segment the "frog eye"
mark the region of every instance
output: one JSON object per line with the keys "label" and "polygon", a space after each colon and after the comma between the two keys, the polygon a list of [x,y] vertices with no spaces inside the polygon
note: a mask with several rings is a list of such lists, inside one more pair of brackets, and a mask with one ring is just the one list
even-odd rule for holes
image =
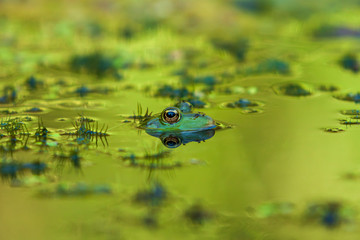
{"label": "frog eye", "polygon": [[162,112],[161,117],[163,121],[168,123],[171,124],[178,122],[181,118],[181,112],[178,108],[174,107],[171,107],[167,108]]}
{"label": "frog eye", "polygon": [[169,148],[176,148],[180,146],[182,142],[180,138],[175,136],[171,136],[164,138],[162,141],[165,146]]}

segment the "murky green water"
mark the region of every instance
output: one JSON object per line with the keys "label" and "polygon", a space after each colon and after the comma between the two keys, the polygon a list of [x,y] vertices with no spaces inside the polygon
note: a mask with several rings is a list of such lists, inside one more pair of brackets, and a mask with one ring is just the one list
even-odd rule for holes
{"label": "murky green water", "polygon": [[[192,28],[186,25],[190,8],[186,3],[178,25],[175,17],[168,17],[166,24],[151,30],[135,29],[133,38],[127,39],[119,34],[120,19],[126,19],[127,13],[117,14],[120,8],[141,9],[149,5],[140,6],[110,2],[105,3],[86,1],[69,6],[65,1],[55,4],[32,1],[23,3],[0,1],[1,20],[0,47],[0,85],[1,137],[0,192],[0,239],[288,239],[355,239],[358,235],[359,183],[357,138],[359,133],[356,111],[360,86],[358,73],[343,68],[339,62],[348,52],[359,56],[358,37],[315,39],[310,31],[330,18],[333,24],[355,26],[360,5],[352,4],[352,10],[341,8],[341,14],[328,10],[321,14],[316,6],[306,6],[313,11],[311,17],[286,15],[284,21],[279,17],[287,12],[274,3],[277,11],[252,15],[217,1],[201,5],[209,10],[205,14],[193,13],[200,23]],[[128,117],[137,114],[138,103],[155,114],[181,100],[197,99],[204,102],[207,108],[194,108],[231,127],[216,131],[215,136],[201,143],[192,142],[173,149],[165,148],[160,140],[137,128],[138,121]],[[240,33],[230,26],[222,30],[214,25],[220,35],[227,30],[231,40],[237,34],[249,40],[245,62],[224,44],[221,50],[209,40],[213,34],[206,20],[225,15],[244,27]],[[165,84],[175,89],[186,88],[190,95],[178,97],[158,96]],[[81,125],[80,117],[92,119],[90,136],[76,133]],[[337,87],[334,91],[321,91],[321,85]],[[286,96],[299,90],[304,96]],[[326,128],[339,128],[344,131],[330,132]],[[353,110],[353,115],[340,114],[345,110]],[[141,18],[139,27],[150,23]],[[256,106],[235,107],[249,102]],[[333,96],[345,96],[349,101],[343,101]],[[350,16],[347,21],[341,20],[341,16]],[[247,20],[247,25],[234,20]],[[27,111],[39,107],[39,112]]]}

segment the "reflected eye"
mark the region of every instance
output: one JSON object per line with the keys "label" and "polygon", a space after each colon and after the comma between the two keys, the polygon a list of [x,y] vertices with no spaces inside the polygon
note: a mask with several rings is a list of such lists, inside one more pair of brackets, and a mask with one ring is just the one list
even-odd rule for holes
{"label": "reflected eye", "polygon": [[163,121],[171,124],[175,123],[179,121],[181,117],[181,114],[179,109],[174,107],[169,107],[164,110],[161,115]]}
{"label": "reflected eye", "polygon": [[169,148],[176,148],[180,146],[181,144],[181,139],[175,136],[171,136],[164,138],[162,141],[165,146]]}

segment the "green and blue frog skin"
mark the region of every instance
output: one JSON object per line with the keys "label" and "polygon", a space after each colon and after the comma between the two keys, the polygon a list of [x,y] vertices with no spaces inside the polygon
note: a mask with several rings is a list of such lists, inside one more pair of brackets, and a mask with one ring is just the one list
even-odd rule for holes
{"label": "green and blue frog skin", "polygon": [[166,108],[159,114],[153,115],[152,117],[145,119],[141,122],[139,127],[146,130],[149,135],[159,138],[166,147],[173,148],[180,146],[181,144],[185,144],[189,142],[199,142],[204,141],[212,137],[215,133],[216,129],[222,128],[222,125],[203,113],[193,113],[191,110],[191,104],[185,102],[181,102],[175,107],[170,107]]}

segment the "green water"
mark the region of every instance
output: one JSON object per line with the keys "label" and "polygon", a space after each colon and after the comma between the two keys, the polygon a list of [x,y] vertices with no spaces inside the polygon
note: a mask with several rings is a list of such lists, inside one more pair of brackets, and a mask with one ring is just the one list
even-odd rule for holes
{"label": "green water", "polygon": [[[47,171],[39,176],[25,170],[15,178],[4,178],[0,185],[0,239],[10,240],[25,239],[260,239],[355,239],[359,234],[359,223],[357,213],[360,207],[358,190],[359,184],[357,138],[360,130],[357,125],[341,125],[339,119],[349,120],[350,116],[341,115],[342,110],[358,109],[358,105],[350,101],[342,101],[332,97],[337,94],[355,93],[360,90],[359,75],[341,67],[338,61],[347,52],[359,53],[358,38],[314,39],[310,33],[316,24],[325,22],[328,18],[343,25],[355,26],[360,6],[335,12],[330,11],[322,13],[313,5],[314,16],[303,19],[286,15],[284,22],[277,12],[259,16],[241,12],[234,14],[232,7],[216,8],[224,4],[216,0],[206,5],[209,16],[194,15],[206,22],[195,27],[184,32],[180,31],[187,17],[181,18],[179,24],[170,16],[167,25],[139,33],[135,38],[128,40],[118,37],[116,26],[128,15],[101,9],[109,15],[101,15],[93,3],[88,0],[70,7],[63,1],[55,5],[34,1],[23,3],[0,1],[0,10],[2,14],[0,40],[0,90],[9,85],[15,87],[18,95],[15,101],[1,104],[0,110],[18,111],[14,114],[1,113],[2,122],[17,117],[29,116],[33,120],[25,122],[30,134],[27,144],[30,150],[22,150],[25,141],[23,137],[13,152],[1,151],[3,162],[12,161],[23,163],[39,161],[47,164]],[[196,76],[212,75],[221,80],[210,93],[204,93],[205,84],[186,84],[187,89],[204,95],[208,107],[196,109],[232,127],[215,132],[215,136],[201,143],[192,142],[174,149],[166,149],[159,140],[138,129],[137,122],[126,117],[136,114],[138,104],[156,114],[178,101],[167,97],[154,97],[163,84],[181,88],[180,77],[171,73],[185,66]],[[229,10],[229,18],[244,20],[242,34],[249,38],[250,45],[245,62],[238,61],[228,52],[214,48],[207,39],[212,34],[208,27],[212,22],[203,20],[226,15]],[[69,61],[74,54],[84,55],[96,52],[116,57],[116,72],[123,75],[123,79],[113,77],[113,69],[99,79],[88,70],[72,71]],[[76,136],[66,136],[61,134],[75,131],[73,124],[80,115],[96,120],[100,126],[108,126],[108,137],[96,137],[86,144],[76,143]],[[349,211],[332,228],[324,225],[321,214],[310,220],[306,216],[306,211],[312,203],[324,204],[336,202]],[[111,190],[111,194],[60,195],[55,190],[67,184],[71,187],[81,183],[87,186],[105,186]],[[290,64],[290,74],[268,73],[254,73],[255,66],[267,59],[280,59]],[[279,84],[300,82],[311,88],[312,95],[304,97],[278,95],[274,89]],[[159,183],[166,192],[166,197],[158,203],[135,201],[137,194],[152,188]],[[240,108],[226,108],[226,103],[237,101],[240,97],[261,103],[257,113],[248,113]],[[81,168],[75,168],[68,159],[62,166],[54,155],[59,152],[59,145],[67,155],[72,150],[79,149]],[[267,213],[262,206],[272,203],[289,203],[293,206],[288,214]],[[47,146],[41,146],[34,136],[40,120],[50,132]],[[90,18],[105,29],[101,36],[91,36],[91,28],[82,27]],[[188,213],[193,205],[201,205],[202,223],[192,222]],[[38,90],[29,90],[25,82],[31,75],[44,82]],[[163,152],[171,152],[166,158],[144,159],[143,155]],[[321,84],[336,86],[340,89],[334,93],[317,90]],[[75,91],[82,85],[97,92],[79,96]],[[219,90],[226,87],[242,90],[226,95]],[[335,133],[325,132],[324,128],[343,128],[342,132]],[[23,111],[35,107],[42,109],[40,113],[27,113]],[[184,57],[191,49],[197,54],[192,60]],[[170,64],[166,60],[169,53],[178,57]],[[135,63],[131,68],[118,67],[127,61]],[[5,147],[10,137],[2,137],[1,145]],[[135,156],[135,165],[128,160],[130,156]],[[150,64],[149,68],[141,68],[140,64]],[[350,174],[356,177],[349,179],[343,176]],[[348,20],[340,21],[345,16],[349,16]],[[188,15],[189,8],[183,14]]]}

